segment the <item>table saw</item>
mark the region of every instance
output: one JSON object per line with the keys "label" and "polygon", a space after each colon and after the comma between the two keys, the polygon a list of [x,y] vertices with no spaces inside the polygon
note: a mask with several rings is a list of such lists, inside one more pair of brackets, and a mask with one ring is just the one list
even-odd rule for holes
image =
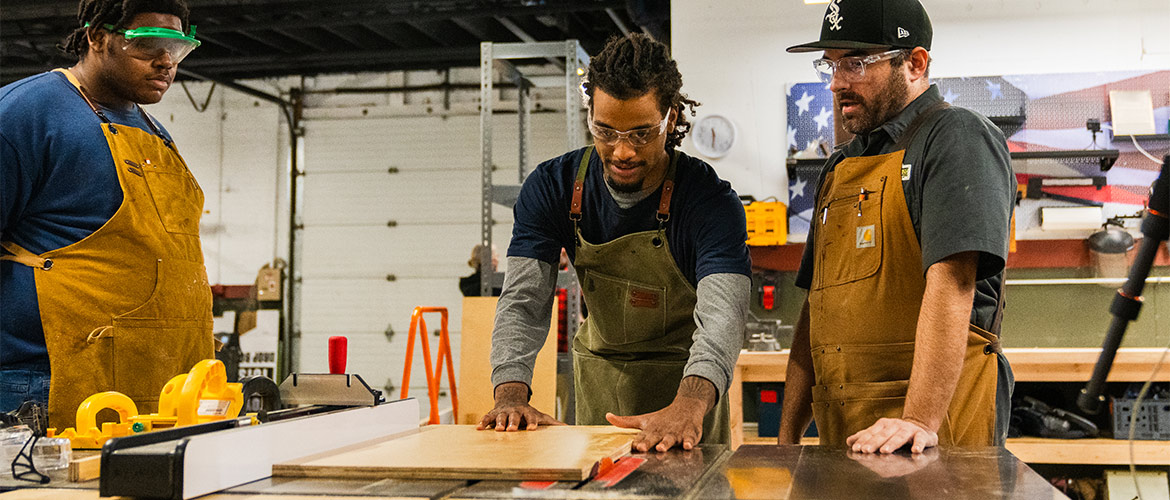
{"label": "table saw", "polygon": [[155,498],[298,499],[345,496],[388,499],[491,499],[514,498],[551,499],[761,499],[765,498],[816,499],[880,498],[884,500],[928,498],[1017,499],[1065,498],[1042,478],[1002,448],[932,449],[922,454],[871,455],[813,446],[748,445],[733,451],[724,445],[702,445],[691,451],[677,449],[664,453],[632,454],[580,481],[545,482],[508,480],[412,479],[365,478],[351,479],[271,477],[272,465],[291,459],[359,446],[372,439],[419,431],[417,402],[410,399],[369,407],[345,409],[269,424],[218,428],[201,432],[193,427],[111,440],[102,453],[102,479],[70,484],[65,471],[50,472],[51,482],[42,486],[0,477],[0,489],[19,488],[0,495],[0,500],[37,499],[97,499],[102,495],[147,495]]}

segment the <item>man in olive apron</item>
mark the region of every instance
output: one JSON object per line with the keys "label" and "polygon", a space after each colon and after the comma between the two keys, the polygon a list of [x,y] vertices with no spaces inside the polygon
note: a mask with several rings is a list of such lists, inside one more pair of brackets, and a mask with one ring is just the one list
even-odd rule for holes
{"label": "man in olive apron", "polygon": [[0,330],[3,359],[0,366],[0,410],[7,411],[30,399],[47,405],[51,427],[72,427],[78,405],[91,394],[112,390],[127,394],[143,412],[155,411],[160,389],[169,378],[189,370],[194,363],[213,356],[211,301],[198,233],[204,195],[166,132],[138,104],[158,103],[174,78],[177,64],[199,44],[187,22],[188,7],[180,0],[153,2],[143,12],[124,12],[122,1],[84,0],[79,11],[79,27],[65,40],[65,48],[81,58],[76,66],[29,77],[0,89],[0,110],[6,125],[0,132],[0,160],[3,164],[1,286],[4,299]]}
{"label": "man in olive apron", "polygon": [[813,66],[834,95],[843,129],[856,137],[829,157],[818,184],[810,233],[796,284],[809,291],[796,328],[787,376],[779,443],[797,443],[813,417],[823,446],[847,446],[855,451],[890,453],[907,444],[914,453],[935,445],[972,446],[1003,444],[1011,389],[1010,368],[999,350],[998,333],[1003,300],[1002,284],[1015,186],[1004,135],[981,114],[948,105],[928,79],[932,27],[918,0],[881,0],[861,2],[833,0],[826,11],[819,41],[788,48],[789,52],[825,51]]}
{"label": "man in olive apron", "polygon": [[514,233],[508,252],[506,279],[496,315],[491,354],[496,405],[481,421],[480,428],[511,430],[560,423],[528,405],[533,363],[547,333],[560,250],[565,247],[581,285],[588,315],[573,341],[577,425],[613,425],[642,429],[633,446],[640,451],[680,446],[688,450],[701,442],[724,443],[730,438],[726,394],[741,344],[750,287],[750,259],[747,251],[744,212],[735,192],[705,163],[676,150],[689,128],[683,111],[697,104],[680,93],[682,78],[666,47],[639,33],[611,41],[590,63],[585,86],[594,145],[542,163],[526,180],[515,207]]}

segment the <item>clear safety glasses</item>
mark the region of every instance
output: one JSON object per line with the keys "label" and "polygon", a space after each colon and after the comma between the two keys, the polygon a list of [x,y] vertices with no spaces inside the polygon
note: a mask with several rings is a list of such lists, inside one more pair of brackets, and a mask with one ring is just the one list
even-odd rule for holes
{"label": "clear safety glasses", "polygon": [[178,64],[193,50],[202,44],[195,37],[195,25],[190,26],[187,34],[173,29],[157,27],[144,27],[116,30],[114,25],[105,24],[104,28],[114,33],[121,34],[127,42],[122,48],[132,57],[142,60],[151,60],[161,57],[164,53],[168,54],[173,63]]}
{"label": "clear safety glasses", "polygon": [[651,126],[625,131],[618,131],[614,129],[597,124],[591,119],[589,123],[589,129],[596,141],[609,145],[616,145],[620,140],[625,139],[631,144],[636,147],[644,146],[659,137],[666,129],[670,113],[668,112],[661,122],[656,126]]}
{"label": "clear safety glasses", "polygon": [[835,61],[824,58],[817,59],[813,61],[814,68],[823,83],[831,83],[835,73],[839,73],[845,82],[857,82],[864,78],[866,66],[884,60],[892,58],[905,51],[897,49],[865,56],[855,56],[843,57]]}

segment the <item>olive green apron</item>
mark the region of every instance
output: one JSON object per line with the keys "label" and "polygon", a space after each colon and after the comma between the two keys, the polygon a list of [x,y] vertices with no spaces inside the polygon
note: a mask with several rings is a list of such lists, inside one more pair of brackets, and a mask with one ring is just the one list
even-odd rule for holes
{"label": "olive green apron", "polygon": [[[695,290],[676,265],[665,235],[665,224],[669,219],[678,152],[674,152],[663,186],[658,212],[659,228],[623,236],[604,244],[593,245],[582,237],[578,226],[584,182],[593,147],[589,147],[584,153],[577,173],[570,212],[577,243],[574,265],[589,314],[573,341],[576,400],[576,424],[581,425],[606,425],[605,412],[626,416],[659,411],[673,402],[682,379],[696,327],[693,316],[697,298]],[[727,397],[725,391],[715,408],[704,417],[702,443],[728,443],[730,435]]]}
{"label": "olive green apron", "polygon": [[[196,362],[213,357],[212,302],[199,239],[199,227],[204,195],[171,142],[163,139],[156,128],[153,134],[137,128],[111,123],[85,95],[75,77],[66,70],[57,70],[66,75],[102,122],[101,129],[108,143],[124,200],[113,216],[98,230],[75,244],[36,255],[12,242],[2,242],[7,253],[0,258],[34,267],[37,298],[50,364],[49,422],[55,428],[73,427],[78,406],[86,398],[98,392],[117,391],[131,398],[143,413],[155,412],[161,389],[171,377],[189,371]],[[153,129],[154,124],[143,112],[143,117]]]}
{"label": "olive green apron", "polygon": [[[921,126],[936,117],[941,106],[922,112],[898,141],[899,151],[881,155],[846,158],[827,174],[817,197],[815,216],[814,271],[809,295],[810,339],[815,377],[812,407],[822,445],[844,446],[847,437],[868,427],[881,418],[901,418],[913,360],[917,324],[926,282],[921,267],[921,248],[911,220],[901,181],[905,149]],[[970,324],[961,375],[938,434],[940,445],[992,445],[995,425],[998,336]]]}

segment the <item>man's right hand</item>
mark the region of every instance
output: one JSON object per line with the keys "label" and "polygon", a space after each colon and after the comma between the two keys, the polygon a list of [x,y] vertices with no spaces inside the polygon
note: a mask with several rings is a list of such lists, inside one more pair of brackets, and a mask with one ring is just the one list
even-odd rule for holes
{"label": "man's right hand", "polygon": [[520,382],[509,382],[498,385],[495,390],[495,407],[485,415],[477,426],[478,430],[493,428],[497,431],[534,430],[540,425],[566,425],[554,418],[537,410],[528,404],[528,386]]}

